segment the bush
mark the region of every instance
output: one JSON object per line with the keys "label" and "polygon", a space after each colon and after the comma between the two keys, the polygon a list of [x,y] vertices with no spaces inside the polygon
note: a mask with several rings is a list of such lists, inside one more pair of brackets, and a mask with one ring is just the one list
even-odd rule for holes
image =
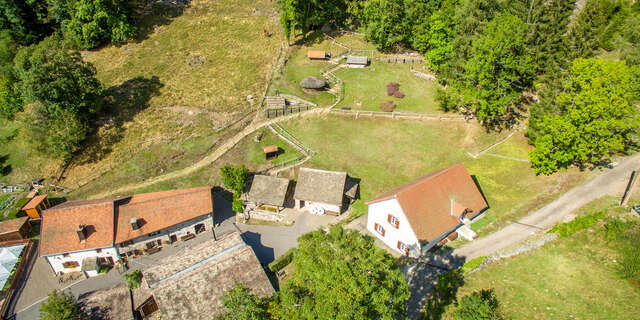
{"label": "bush", "polygon": [[222,179],[224,185],[235,193],[241,194],[244,190],[247,181],[249,177],[249,172],[247,168],[243,165],[234,166],[229,164],[225,164],[220,170],[220,175]]}
{"label": "bush", "polygon": [[394,94],[394,95],[396,98],[400,98],[400,99],[405,97],[405,94],[400,91],[396,91]]}
{"label": "bush", "polygon": [[499,311],[499,303],[492,288],[488,290],[482,290],[462,298],[459,303],[453,314],[456,320],[460,320],[503,319],[503,318]]}
{"label": "bush", "polygon": [[244,211],[243,208],[243,202],[240,198],[240,194],[238,193],[234,193],[233,197],[232,206],[232,210],[237,213],[241,213]]}
{"label": "bush", "polygon": [[393,101],[389,100],[384,102],[379,105],[380,109],[385,112],[390,112],[394,111],[395,107],[395,103]]}
{"label": "bush", "polygon": [[484,263],[486,260],[486,256],[482,256],[475,258],[468,261],[463,265],[461,269],[464,274],[469,273],[469,272],[474,270]]}
{"label": "bush", "polygon": [[294,255],[296,251],[296,248],[291,248],[293,249],[290,249],[284,254],[280,257],[272,262],[268,266],[271,271],[275,273],[281,270],[292,262]]}
{"label": "bush", "polygon": [[579,231],[590,227],[597,223],[598,221],[606,215],[606,212],[601,212],[599,213],[586,215],[584,216],[578,217],[571,221],[566,223],[559,224],[553,227],[550,232],[558,234],[559,237],[565,237],[575,233]]}

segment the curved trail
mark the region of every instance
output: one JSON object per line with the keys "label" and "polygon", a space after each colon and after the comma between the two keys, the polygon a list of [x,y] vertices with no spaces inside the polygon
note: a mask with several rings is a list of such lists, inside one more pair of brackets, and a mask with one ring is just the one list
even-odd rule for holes
{"label": "curved trail", "polygon": [[222,156],[244,138],[254,132],[269,125],[282,121],[286,121],[294,118],[321,114],[330,112],[325,108],[319,108],[306,111],[261,122],[252,123],[226,141],[212,152],[199,161],[188,167],[168,173],[137,183],[123,186],[113,190],[99,194],[94,195],[90,198],[102,198],[118,194],[124,194],[134,190],[152,185],[161,182],[188,175],[211,164]]}

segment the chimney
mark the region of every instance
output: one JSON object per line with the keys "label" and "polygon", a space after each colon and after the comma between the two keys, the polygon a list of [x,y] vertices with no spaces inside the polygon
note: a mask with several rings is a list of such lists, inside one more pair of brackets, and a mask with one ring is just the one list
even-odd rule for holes
{"label": "chimney", "polygon": [[77,234],[80,242],[85,241],[86,239],[86,230],[85,232],[86,226],[82,224],[83,225],[79,225],[76,231]]}
{"label": "chimney", "polygon": [[132,217],[130,220],[130,225],[131,223],[132,230],[134,230],[134,231],[139,229],[138,219],[136,217]]}

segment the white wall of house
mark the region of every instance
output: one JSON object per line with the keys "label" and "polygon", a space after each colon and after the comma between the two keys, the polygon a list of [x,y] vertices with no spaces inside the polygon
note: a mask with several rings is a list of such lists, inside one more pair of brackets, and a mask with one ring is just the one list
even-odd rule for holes
{"label": "white wall of house", "polygon": [[[368,211],[367,229],[370,232],[392,249],[403,254],[398,248],[398,241],[402,242],[410,248],[409,256],[416,256],[420,254],[420,244],[403,211],[396,199],[389,199],[374,203],[368,205]],[[399,220],[398,229],[393,225],[388,222],[388,215],[391,214]],[[385,231],[384,237],[375,229],[376,223],[383,227]]]}
{"label": "white wall of house", "polygon": [[[53,270],[56,274],[60,272],[67,273],[81,271],[82,263],[85,258],[95,257],[102,258],[111,257],[114,262],[119,260],[119,257],[114,247],[109,247],[105,248],[85,250],[68,253],[63,253],[46,256],[45,257]],[[74,268],[64,268],[64,262],[73,262],[73,261],[77,262],[78,266]],[[87,276],[91,277],[97,275],[97,272],[88,272]]]}
{"label": "white wall of house", "polygon": [[[211,232],[213,225],[213,220],[210,213],[181,223],[150,234],[145,234],[133,239],[132,238],[132,243],[125,242],[117,245],[120,254],[123,254],[128,251],[136,249],[140,250],[146,248],[148,243],[154,243],[157,245],[158,239],[163,243],[170,242],[171,236],[174,234],[179,242],[181,237],[190,233],[195,235],[195,226],[199,224],[204,224],[205,226],[206,232]],[[129,224],[127,227],[132,228]]]}
{"label": "white wall of house", "polygon": [[[303,208],[307,208],[310,206],[314,206],[323,208],[325,211],[329,211],[339,213],[341,213],[341,206],[336,205],[317,202],[298,200],[296,198],[295,203],[295,207],[296,209]],[[304,206],[302,206],[302,203],[304,203]]]}

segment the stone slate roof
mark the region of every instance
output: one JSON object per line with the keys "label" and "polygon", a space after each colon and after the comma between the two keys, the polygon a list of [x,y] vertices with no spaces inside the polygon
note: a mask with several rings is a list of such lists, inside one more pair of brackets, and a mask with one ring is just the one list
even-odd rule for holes
{"label": "stone slate roof", "polygon": [[463,164],[459,164],[433,172],[383,194],[366,203],[369,204],[395,198],[401,207],[419,240],[431,241],[459,224],[463,213],[467,213],[467,218],[472,218],[476,216],[489,206],[472,178]]}
{"label": "stone slate roof", "polygon": [[345,187],[347,176],[347,172],[338,172],[307,168],[300,168],[294,198],[297,200],[309,201],[337,205],[342,205],[345,191]]}
{"label": "stone slate roof", "polygon": [[347,56],[347,64],[368,65],[368,57],[366,56]]}
{"label": "stone slate roof", "polygon": [[266,104],[267,108],[284,108],[286,104],[286,101],[284,97],[280,96],[267,96],[266,99]]}
{"label": "stone slate roof", "polygon": [[255,175],[247,195],[248,200],[256,203],[277,206],[284,206],[286,200],[286,196],[289,185],[289,179],[280,178],[264,175]]}
{"label": "stone slate roof", "polygon": [[224,293],[234,287],[236,281],[241,283],[258,296],[269,296],[274,294],[274,290],[261,265],[257,259],[251,247],[244,243],[239,233],[234,233],[217,241],[213,240],[203,242],[186,251],[159,260],[156,265],[143,271],[143,276],[154,296],[163,319],[179,320],[184,319],[211,319],[225,312],[221,306],[221,299]]}
{"label": "stone slate roof", "polygon": [[[131,306],[129,292],[124,284],[119,284],[111,287],[94,291],[84,294],[79,297],[78,302],[81,307],[82,313],[82,319],[87,320],[126,320],[133,319],[131,312]],[[133,291],[134,297],[134,302],[137,308],[144,303],[147,299],[151,297],[151,292],[145,284],[143,279],[141,286]]]}

